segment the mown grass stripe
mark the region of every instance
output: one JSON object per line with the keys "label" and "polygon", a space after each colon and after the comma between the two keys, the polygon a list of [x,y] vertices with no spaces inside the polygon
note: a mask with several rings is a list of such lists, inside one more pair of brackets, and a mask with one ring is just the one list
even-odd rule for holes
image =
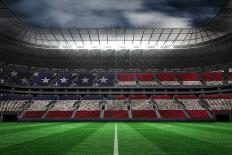
{"label": "mown grass stripe", "polygon": [[[120,154],[133,155],[139,155],[144,154],[148,155],[152,154],[163,154],[165,155],[166,153],[163,149],[156,145],[155,144],[154,142],[148,139],[142,134],[138,131],[142,131],[139,128],[141,128],[140,123],[118,123],[118,131],[120,134],[119,138],[119,142]],[[142,127],[142,130],[148,134],[149,130],[144,130],[144,127]]]}
{"label": "mown grass stripe", "polygon": [[191,124],[189,123],[185,124],[181,123],[183,124],[178,124],[178,126],[191,128],[192,129],[198,129],[198,130],[214,132],[217,134],[220,133],[227,134],[231,135],[232,133],[232,128],[230,129],[220,128],[212,126],[207,125]]}
{"label": "mown grass stripe", "polygon": [[45,136],[30,140],[31,141],[25,141],[21,143],[15,144],[5,148],[1,149],[1,151],[4,155],[7,154],[20,154],[20,152],[26,152],[26,154],[45,154],[43,153],[50,154],[56,154],[61,155],[65,154],[68,150],[79,143],[89,135],[87,134],[78,134],[78,131],[82,131],[86,133],[89,133],[85,129],[86,126],[90,126],[90,124],[87,124],[80,126],[77,123],[76,126],[60,126],[57,130],[60,132],[53,132],[57,129],[51,130],[47,130],[47,135]]}
{"label": "mown grass stripe", "polygon": [[[167,124],[160,126],[155,126],[154,124],[150,125],[152,127],[156,129],[156,130],[159,129],[163,130],[167,133],[172,133],[173,135],[177,135],[176,138],[183,139],[180,137],[185,137],[186,140],[183,141],[187,143],[190,139],[194,140],[193,142],[195,141],[202,144],[203,146],[208,148],[210,150],[219,151],[217,150],[225,151],[232,151],[232,147],[231,149],[230,145],[225,145],[231,142],[231,137],[228,137],[228,135],[219,133],[216,133],[208,131],[203,131],[196,129],[178,126],[178,123],[170,123],[172,124]],[[185,147],[187,146],[185,145],[184,145]]]}
{"label": "mown grass stripe", "polygon": [[35,124],[31,125],[27,125],[14,128],[7,129],[1,130],[1,135],[4,135],[14,133],[14,134],[18,132],[23,132],[32,130],[39,129],[47,127],[51,127],[56,126],[61,124],[59,123],[48,123],[44,124],[40,124],[34,125]]}
{"label": "mown grass stripe", "polygon": [[72,129],[75,127],[80,127],[88,125],[88,123],[83,124],[81,123],[74,126],[72,125],[74,124],[66,124],[64,127],[62,123],[58,125],[54,125],[50,127],[46,127],[38,129],[33,129],[29,131],[28,131],[13,133],[6,135],[1,135],[1,132],[0,135],[1,139],[5,139],[4,140],[0,140],[0,149],[20,144],[21,143],[23,143],[33,141],[37,139],[41,139],[44,137],[49,136],[47,135],[57,134],[63,131],[67,131]]}
{"label": "mown grass stripe", "polygon": [[[91,128],[95,131],[94,132],[81,142],[79,143],[71,149],[65,154],[69,155],[75,154],[86,155],[111,155],[113,154],[114,146],[114,123],[93,123]],[[101,125],[101,127],[96,127],[96,125]]]}

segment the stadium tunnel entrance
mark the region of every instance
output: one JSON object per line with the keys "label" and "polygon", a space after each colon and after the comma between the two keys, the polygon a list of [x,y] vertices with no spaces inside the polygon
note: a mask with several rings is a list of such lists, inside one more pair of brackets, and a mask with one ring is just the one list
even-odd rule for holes
{"label": "stadium tunnel entrance", "polygon": [[17,114],[2,114],[2,121],[5,122],[14,122],[18,121],[18,118]]}
{"label": "stadium tunnel entrance", "polygon": [[217,121],[226,122],[232,121],[231,117],[232,119],[231,114],[227,113],[223,113],[225,114],[216,114],[215,117]]}

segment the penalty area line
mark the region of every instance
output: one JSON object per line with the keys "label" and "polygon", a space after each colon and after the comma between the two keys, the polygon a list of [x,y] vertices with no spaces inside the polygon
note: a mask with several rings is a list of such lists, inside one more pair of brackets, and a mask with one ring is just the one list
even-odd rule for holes
{"label": "penalty area line", "polygon": [[114,151],[113,155],[119,155],[118,146],[118,135],[117,126],[117,122],[115,125],[115,130],[114,143]]}

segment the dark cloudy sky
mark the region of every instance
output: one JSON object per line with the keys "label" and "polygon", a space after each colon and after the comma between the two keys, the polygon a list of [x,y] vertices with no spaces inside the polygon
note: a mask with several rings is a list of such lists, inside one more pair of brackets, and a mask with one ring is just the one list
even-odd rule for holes
{"label": "dark cloudy sky", "polygon": [[224,5],[226,4],[227,0],[4,0],[11,9],[20,14],[26,22],[37,26],[54,28],[55,27],[80,27],[84,28],[89,27],[145,27],[192,27],[201,25],[213,18]]}

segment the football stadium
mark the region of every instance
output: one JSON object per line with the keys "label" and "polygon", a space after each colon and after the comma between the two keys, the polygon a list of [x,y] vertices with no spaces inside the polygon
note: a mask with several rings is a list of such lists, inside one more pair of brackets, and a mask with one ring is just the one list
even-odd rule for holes
{"label": "football stadium", "polygon": [[39,0],[0,0],[0,155],[127,155],[227,155],[232,154],[232,31],[232,0],[171,0],[135,0],[131,1],[113,0],[69,0]]}

